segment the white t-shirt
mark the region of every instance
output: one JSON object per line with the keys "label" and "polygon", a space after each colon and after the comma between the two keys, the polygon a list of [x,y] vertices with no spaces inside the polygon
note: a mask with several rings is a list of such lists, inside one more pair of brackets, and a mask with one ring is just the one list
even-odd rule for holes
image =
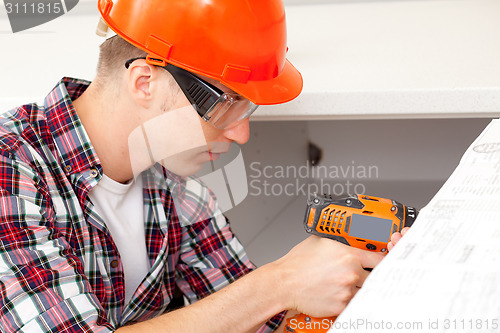
{"label": "white t-shirt", "polygon": [[93,203],[97,212],[103,219],[119,251],[124,270],[125,286],[125,305],[129,302],[137,288],[148,273],[149,268],[149,264],[145,240],[144,219],[144,211],[142,178],[140,177],[127,184],[119,183],[104,175],[97,185],[89,192],[89,196]]}

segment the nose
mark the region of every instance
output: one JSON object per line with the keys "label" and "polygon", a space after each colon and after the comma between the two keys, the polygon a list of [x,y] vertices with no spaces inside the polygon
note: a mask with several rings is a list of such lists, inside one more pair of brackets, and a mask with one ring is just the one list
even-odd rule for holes
{"label": "nose", "polygon": [[249,139],[249,119],[247,118],[238,122],[238,124],[229,128],[224,130],[224,136],[228,139],[237,143],[241,145],[246,143]]}

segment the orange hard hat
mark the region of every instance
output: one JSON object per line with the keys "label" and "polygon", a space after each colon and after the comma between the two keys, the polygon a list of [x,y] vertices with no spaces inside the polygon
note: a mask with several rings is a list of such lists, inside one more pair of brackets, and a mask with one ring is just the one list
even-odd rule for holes
{"label": "orange hard hat", "polygon": [[157,59],[163,64],[169,63],[195,73],[215,79],[256,104],[277,104],[289,101],[298,96],[302,89],[302,78],[300,74],[286,58],[286,27],[284,6],[281,0],[98,0],[98,8],[104,21],[115,33],[135,46],[148,52],[150,61]]}

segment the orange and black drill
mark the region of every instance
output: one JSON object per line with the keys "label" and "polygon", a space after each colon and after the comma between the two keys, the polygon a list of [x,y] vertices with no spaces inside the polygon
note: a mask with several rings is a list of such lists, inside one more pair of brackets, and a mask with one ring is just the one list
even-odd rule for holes
{"label": "orange and black drill", "polygon": [[[308,200],[304,224],[306,232],[335,240],[344,244],[365,250],[383,253],[387,251],[386,247],[392,234],[412,225],[419,212],[413,207],[405,206],[397,201],[364,195],[359,195],[335,200],[329,195],[322,195]],[[292,333],[325,333],[331,327],[336,317],[320,318],[315,318],[302,314],[287,319],[285,332]]]}

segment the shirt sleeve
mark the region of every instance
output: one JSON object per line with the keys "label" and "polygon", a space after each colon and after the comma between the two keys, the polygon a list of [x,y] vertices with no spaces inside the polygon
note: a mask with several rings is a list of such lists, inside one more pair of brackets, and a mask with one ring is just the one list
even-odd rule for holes
{"label": "shirt sleeve", "polygon": [[[180,288],[191,303],[204,297],[224,287],[253,270],[255,266],[249,260],[243,247],[231,230],[228,219],[220,212],[215,217],[196,223],[185,228],[178,266],[178,284]],[[280,325],[284,317],[284,312],[272,318],[257,331],[258,333],[272,332]]]}
{"label": "shirt sleeve", "polygon": [[106,321],[104,312],[83,273],[83,269],[79,260],[72,252],[67,242],[51,226],[52,222],[46,218],[44,213],[36,203],[40,200],[40,194],[36,192],[29,176],[23,182],[23,176],[7,168],[2,168],[0,172],[5,173],[11,172],[14,187],[10,191],[18,191],[15,196],[0,186],[0,331],[5,333],[22,331],[27,332],[107,332],[114,330]]}

